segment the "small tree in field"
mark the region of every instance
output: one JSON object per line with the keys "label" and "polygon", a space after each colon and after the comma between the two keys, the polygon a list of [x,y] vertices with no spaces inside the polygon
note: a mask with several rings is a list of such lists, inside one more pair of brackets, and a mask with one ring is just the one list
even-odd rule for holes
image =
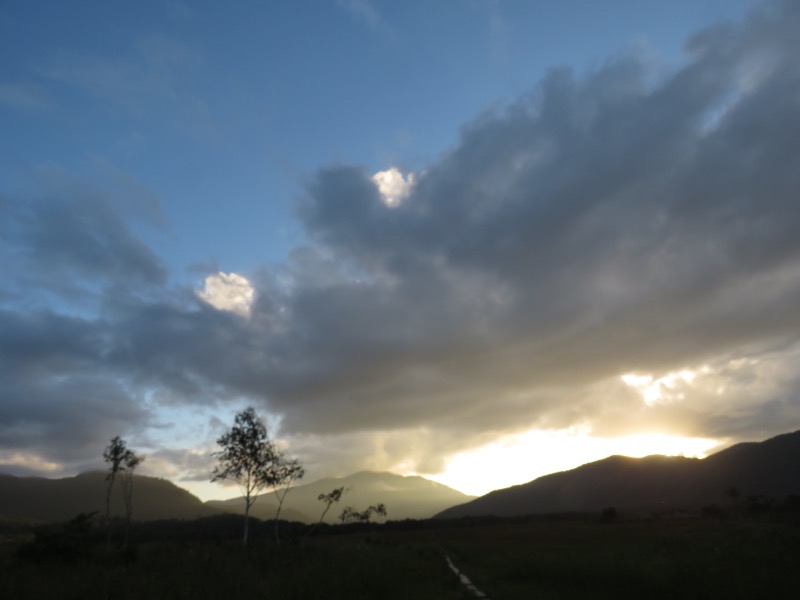
{"label": "small tree in field", "polygon": [[109,465],[109,470],[106,476],[106,512],[105,517],[107,529],[107,550],[111,546],[111,497],[116,478],[120,477],[125,508],[126,520],[124,544],[127,549],[130,525],[133,509],[133,473],[137,466],[143,461],[143,457],[128,449],[125,441],[116,435],[105,449],[103,455],[104,459]]}
{"label": "small tree in field", "polygon": [[339,502],[347,489],[343,486],[334,489],[330,492],[326,494],[318,494],[318,500],[324,502],[325,506],[317,523],[316,523],[308,530],[304,536],[304,541],[323,521],[325,516],[332,506],[334,504]]}
{"label": "small tree in field", "polygon": [[103,455],[105,462],[109,464],[109,470],[106,476],[106,502],[105,519],[107,530],[107,550],[111,546],[111,496],[116,478],[122,467],[125,453],[127,449],[124,441],[119,436],[115,436],[111,441],[110,445],[105,448]]}
{"label": "small tree in field", "polygon": [[[254,408],[249,407],[235,416],[234,426],[216,441],[222,449],[212,455],[219,461],[212,473],[212,481],[229,480],[238,483],[245,498],[245,511],[243,545],[248,543],[250,509],[255,502],[260,491],[266,488],[275,488],[287,483],[287,488],[279,498],[280,502],[278,509],[279,513],[290,483],[302,477],[304,472],[298,461],[286,459],[282,451],[269,439],[266,427],[256,413]],[[276,539],[277,537],[277,514],[276,516]]]}
{"label": "small tree in field", "polygon": [[371,505],[363,511],[359,511],[350,506],[345,507],[339,518],[343,524],[355,522],[365,523],[369,523],[373,514],[386,517],[387,513],[387,510],[383,502],[376,505]]}
{"label": "small tree in field", "polygon": [[125,531],[123,548],[128,549],[130,528],[133,511],[133,494],[134,472],[137,467],[143,462],[144,457],[128,449],[124,456],[120,480],[123,496],[123,501],[125,509]]}
{"label": "small tree in field", "polygon": [[305,472],[297,459],[285,459],[280,452],[279,457],[276,463],[274,474],[274,479],[277,483],[272,485],[280,485],[280,488],[275,487],[275,494],[278,501],[278,505],[274,522],[274,532],[276,543],[280,545],[279,532],[279,517],[283,504],[292,484],[303,477]]}

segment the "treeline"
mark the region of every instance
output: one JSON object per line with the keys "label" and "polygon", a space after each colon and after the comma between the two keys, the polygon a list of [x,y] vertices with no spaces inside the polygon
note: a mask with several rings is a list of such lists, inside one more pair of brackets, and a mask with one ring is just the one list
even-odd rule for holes
{"label": "treeline", "polygon": [[[212,455],[217,463],[210,474],[211,482],[230,481],[239,485],[245,505],[242,540],[246,547],[250,538],[251,519],[250,510],[264,490],[273,490],[278,501],[275,518],[270,521],[275,542],[279,545],[281,525],[287,522],[280,519],[281,510],[292,485],[304,477],[305,471],[299,459],[291,457],[271,439],[266,426],[253,407],[249,407],[235,415],[233,426],[216,440],[220,449]],[[115,485],[119,482],[125,510],[122,549],[128,549],[134,506],[133,473],[146,457],[131,449],[121,437],[115,436],[104,450],[103,457],[107,464],[105,513],[103,519],[106,532],[106,548],[111,549],[115,521],[111,517],[111,500]],[[385,504],[380,503],[363,508],[345,506],[339,516],[342,525],[368,525],[375,516],[386,517],[388,513]],[[323,526],[323,519],[333,506],[339,503],[347,491],[343,486],[319,495],[318,499],[322,504],[319,521],[311,527],[305,526],[303,540]],[[194,523],[201,525],[202,521],[229,526],[229,519],[211,518]]]}

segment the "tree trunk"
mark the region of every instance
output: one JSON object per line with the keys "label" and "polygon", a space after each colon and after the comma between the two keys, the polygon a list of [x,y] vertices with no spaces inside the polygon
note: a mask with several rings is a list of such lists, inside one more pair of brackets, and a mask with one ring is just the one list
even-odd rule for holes
{"label": "tree trunk", "polygon": [[127,481],[123,479],[124,483],[123,488],[124,500],[126,515],[123,549],[127,550],[129,542],[129,536],[132,516],[133,508],[133,475],[131,472]]}
{"label": "tree trunk", "polygon": [[112,475],[107,481],[106,488],[107,486],[106,495],[106,512],[105,517],[107,532],[106,551],[110,551],[112,531],[111,518],[111,495],[115,478]]}
{"label": "tree trunk", "polygon": [[250,508],[252,503],[249,494],[245,497],[246,503],[245,517],[244,526],[243,545],[247,546],[248,542],[249,526],[249,516]]}
{"label": "tree trunk", "polygon": [[312,526],[303,536],[302,542],[304,545],[306,540],[312,532],[316,530],[318,526],[322,523],[326,514],[332,506],[332,501],[331,503],[327,503],[326,507],[323,511],[318,521],[312,525]]}
{"label": "tree trunk", "polygon": [[274,525],[274,534],[277,545],[280,545],[279,532],[279,518],[285,498],[288,493],[290,489],[291,482],[289,482],[285,488],[283,494],[279,494],[278,490],[275,491],[275,494],[278,499],[278,505],[275,518]]}

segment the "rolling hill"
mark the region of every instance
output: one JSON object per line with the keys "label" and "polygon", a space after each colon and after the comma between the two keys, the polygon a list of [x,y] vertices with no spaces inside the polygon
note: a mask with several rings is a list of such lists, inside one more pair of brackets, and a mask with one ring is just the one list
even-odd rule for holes
{"label": "rolling hill", "polygon": [[703,459],[693,459],[681,457],[651,456],[640,458],[613,456],[567,471],[543,476],[528,483],[492,492],[467,503],[452,507],[437,514],[437,518],[454,518],[466,516],[518,516],[541,513],[596,511],[612,506],[618,509],[637,511],[665,510],[706,505],[726,501],[725,491],[735,487],[743,497],[762,495],[766,497],[782,499],[791,494],[800,494],[800,430],[758,443],[741,443]]}
{"label": "rolling hill", "polygon": [[[349,506],[359,509],[381,502],[387,506],[389,520],[429,518],[443,509],[473,498],[448,487],[419,476],[403,476],[390,473],[368,472],[364,471],[342,478],[327,478],[293,488],[289,491],[281,514],[282,518],[307,522],[316,522],[325,506],[317,497],[338,487],[346,487],[347,491],[338,505],[334,505],[326,516],[325,522],[335,523],[344,507]],[[274,519],[276,504],[274,493],[261,494],[251,510],[252,515],[264,519]],[[206,505],[228,512],[243,513],[244,505],[242,497],[223,501],[209,501]]]}
{"label": "rolling hill", "polygon": [[[317,521],[324,507],[318,499],[319,494],[326,493],[337,487],[346,487],[347,491],[338,505],[334,505],[326,517],[326,522],[335,522],[345,505],[360,509],[381,502],[387,505],[389,519],[429,518],[441,510],[472,498],[448,487],[420,477],[405,477],[388,473],[360,472],[345,478],[329,478],[298,486],[290,490],[281,513],[281,519],[310,523]],[[16,521],[52,522],[69,520],[80,513],[98,512],[105,514],[105,472],[87,472],[74,477],[51,479],[36,477],[22,477],[0,474],[0,517]],[[244,502],[241,497],[228,500],[203,502],[187,491],[166,480],[136,475],[134,482],[134,520],[145,521],[164,519],[192,519],[228,513],[244,514]],[[274,518],[277,506],[274,493],[263,493],[251,509],[251,516],[266,520]],[[122,495],[117,487],[112,496],[112,515],[123,515]]]}
{"label": "rolling hill", "polygon": [[[66,521],[81,513],[96,511],[103,515],[105,511],[105,472],[88,472],[72,477],[57,479],[33,477],[17,477],[0,473],[0,514],[7,518],[32,520],[42,522]],[[163,479],[137,475],[134,479],[134,519],[143,521],[165,519],[191,519],[221,514],[217,510],[205,504],[189,492]],[[122,515],[124,511],[120,490],[117,486],[112,495],[112,515]]]}

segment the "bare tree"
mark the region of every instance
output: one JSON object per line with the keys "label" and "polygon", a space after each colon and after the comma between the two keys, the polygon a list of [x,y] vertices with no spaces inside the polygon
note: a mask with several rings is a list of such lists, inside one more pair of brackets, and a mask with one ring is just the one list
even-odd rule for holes
{"label": "bare tree", "polygon": [[305,472],[297,459],[285,459],[279,450],[279,457],[276,462],[275,471],[275,477],[276,485],[281,485],[281,488],[275,488],[275,494],[278,501],[278,505],[274,522],[274,532],[276,543],[280,545],[279,530],[279,518],[286,496],[290,490],[293,483],[303,477]]}
{"label": "bare tree", "polygon": [[115,481],[117,476],[121,470],[127,449],[126,444],[119,436],[115,436],[104,450],[103,457],[105,462],[109,464],[109,470],[106,476],[106,501],[105,520],[107,531],[107,541],[106,548],[109,549],[111,544],[111,496]]}
{"label": "bare tree", "polygon": [[127,450],[125,453],[121,471],[120,481],[121,485],[125,510],[125,530],[123,547],[127,549],[128,547],[131,522],[133,511],[133,495],[134,473],[135,469],[143,462],[144,457],[135,453],[131,450]]}
{"label": "bare tree", "polygon": [[[235,481],[241,488],[245,502],[245,511],[243,545],[248,543],[250,509],[257,499],[260,491],[264,489],[275,488],[283,484],[290,484],[303,476],[304,472],[298,461],[286,459],[282,451],[269,439],[266,427],[251,406],[236,415],[233,427],[216,441],[222,449],[212,455],[219,461],[212,473],[212,482],[224,480]],[[279,498],[282,505],[288,489]],[[276,540],[277,538],[277,514],[276,516]],[[279,503],[278,513],[281,507]]]}
{"label": "bare tree", "polygon": [[338,503],[341,499],[343,495],[347,490],[344,486],[333,489],[330,493],[318,495],[318,500],[325,503],[325,507],[318,521],[308,530],[304,536],[304,541],[323,521],[325,516],[329,511],[333,504]]}
{"label": "bare tree", "polygon": [[133,509],[133,473],[137,466],[143,461],[143,457],[128,448],[126,442],[118,436],[114,436],[104,451],[103,458],[109,465],[109,470],[106,476],[106,511],[105,518],[107,529],[107,549],[110,549],[112,532],[111,523],[111,498],[114,485],[118,476],[120,478],[125,509],[126,520],[124,544],[127,549],[130,525]]}
{"label": "bare tree", "polygon": [[387,510],[383,502],[376,505],[371,505],[363,511],[359,511],[349,506],[345,507],[339,518],[342,523],[349,523],[354,522],[369,523],[373,514],[386,517],[387,513]]}

